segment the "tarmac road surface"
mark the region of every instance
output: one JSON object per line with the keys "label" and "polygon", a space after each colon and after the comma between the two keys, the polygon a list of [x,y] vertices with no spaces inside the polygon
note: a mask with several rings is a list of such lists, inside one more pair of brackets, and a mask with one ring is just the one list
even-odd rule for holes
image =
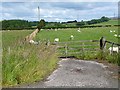
{"label": "tarmac road surface", "polygon": [[115,73],[117,73],[117,69],[116,71],[112,71],[108,69],[108,66],[104,65],[104,64],[93,61],[89,61],[79,60],[68,58],[64,58],[66,59],[62,59],[59,63],[59,65],[58,69],[56,69],[45,81],[39,82],[35,82],[37,83],[27,85],[19,86],[21,88],[52,88],[50,87],[55,88],[79,88],[77,87],[82,88],[118,88],[119,84],[118,86],[118,79],[113,78],[112,75]]}

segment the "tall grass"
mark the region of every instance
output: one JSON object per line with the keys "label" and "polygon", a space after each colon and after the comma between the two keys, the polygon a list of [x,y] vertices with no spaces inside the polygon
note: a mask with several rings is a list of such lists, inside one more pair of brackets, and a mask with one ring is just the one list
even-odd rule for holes
{"label": "tall grass", "polygon": [[[11,41],[11,44],[7,42],[4,42],[5,47],[3,46],[4,47],[2,59],[2,85],[5,87],[16,85],[24,83],[30,83],[36,81],[43,80],[49,73],[55,69],[58,61],[57,54],[55,52],[55,47],[53,46],[46,47],[43,42],[43,45],[42,43],[38,45],[32,45],[27,43],[23,43],[21,42],[23,41],[19,40],[14,41],[13,38],[10,38],[14,43],[15,41],[14,45]],[[9,37],[10,37],[9,34],[5,34]],[[16,32],[16,36],[18,33],[19,32]],[[22,32],[18,34],[20,34],[23,32],[21,31]],[[7,41],[5,38],[4,39]],[[12,35],[11,33],[10,35]]]}

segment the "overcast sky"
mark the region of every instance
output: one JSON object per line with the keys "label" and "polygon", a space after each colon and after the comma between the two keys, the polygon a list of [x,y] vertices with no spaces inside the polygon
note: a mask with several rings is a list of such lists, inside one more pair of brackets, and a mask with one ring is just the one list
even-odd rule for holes
{"label": "overcast sky", "polygon": [[40,8],[40,19],[45,19],[45,21],[58,21],[60,22],[74,20],[80,21],[83,20],[87,20],[96,19],[102,17],[102,16],[113,17],[115,13],[115,16],[118,16],[118,2],[3,2],[1,3],[0,3],[2,7],[0,7],[0,14],[2,15],[0,19],[4,20],[4,19],[8,20],[9,19],[22,19],[32,21],[38,21],[38,5]]}

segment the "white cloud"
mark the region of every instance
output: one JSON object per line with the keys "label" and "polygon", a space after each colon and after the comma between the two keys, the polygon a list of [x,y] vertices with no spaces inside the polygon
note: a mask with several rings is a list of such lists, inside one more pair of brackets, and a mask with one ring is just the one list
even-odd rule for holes
{"label": "white cloud", "polygon": [[25,2],[24,3],[20,2],[8,2],[6,3],[2,3],[3,19],[20,19],[31,20],[33,21],[38,20],[38,5],[40,8],[40,17],[48,21],[65,21],[78,19],[81,20],[87,20],[89,19],[102,17],[104,15],[108,16],[112,16],[114,12],[117,14],[117,3],[109,3],[111,2],[105,3],[99,3],[93,2],[95,3],[90,2],[82,3],[84,2],[74,3],[67,2],[65,3],[47,3]]}

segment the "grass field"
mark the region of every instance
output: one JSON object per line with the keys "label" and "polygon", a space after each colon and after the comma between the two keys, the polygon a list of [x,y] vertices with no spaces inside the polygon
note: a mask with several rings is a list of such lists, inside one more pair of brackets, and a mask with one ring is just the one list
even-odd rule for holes
{"label": "grass field", "polygon": [[[67,29],[58,29],[57,31],[55,30],[43,30],[38,34],[37,35],[36,40],[40,41],[38,40],[45,41],[50,40],[50,42],[54,42],[55,37],[56,38],[59,38],[60,40],[60,42],[68,42],[72,40],[70,40],[70,36],[72,35],[74,36],[74,40],[71,41],[74,41],[89,40],[101,40],[99,39],[103,36],[106,40],[113,42],[118,43],[118,39],[120,38],[113,36],[116,34],[118,34],[118,27],[101,27],[97,28],[81,28],[81,30],[80,28],[81,32],[76,31],[79,29],[72,29],[71,28]],[[119,55],[115,54],[111,56],[108,51],[108,49],[111,45],[112,44],[107,44],[106,49],[107,52],[106,52],[102,54],[101,53],[98,49],[98,51],[94,53],[88,52],[87,53],[82,51],[80,54],[71,54],[74,56],[81,59],[86,59],[88,60],[93,59],[97,59],[102,60],[100,59],[108,60],[110,62],[118,64],[118,56]],[[80,46],[75,48],[77,52],[78,51],[79,51]],[[71,47],[75,47],[76,46],[74,42],[74,45]],[[110,30],[114,31],[116,32],[112,32],[111,34]],[[99,44],[98,47],[95,47],[99,49]],[[79,42],[78,46],[80,44]],[[74,51],[75,50],[71,51],[74,52]]]}
{"label": "grass field", "polygon": [[[59,38],[60,40],[60,42],[69,41],[70,41],[70,35],[74,35],[74,40],[72,41],[87,40],[99,40],[102,36],[106,38],[106,40],[107,40],[118,43],[118,38],[117,38],[113,35],[118,33],[118,27],[111,27],[113,28],[109,27],[101,27],[99,28],[81,28],[81,30],[80,28],[81,32],[76,31],[79,29],[72,29],[71,28],[67,29],[58,29],[57,31],[53,30],[43,30],[40,32],[39,33],[36,38],[36,40],[48,40],[48,39],[52,42],[53,42],[55,38]],[[115,30],[117,32],[110,33],[109,31],[111,30]]]}
{"label": "grass field", "polygon": [[55,52],[55,48],[52,46],[47,47],[43,44],[39,45],[32,45],[25,43],[23,43],[24,37],[33,31],[6,31],[2,33],[3,48],[2,65],[2,83],[3,87],[13,86],[16,85],[24,83],[30,83],[35,81],[42,80],[51,72],[55,69],[57,64],[58,60],[57,56]]}

